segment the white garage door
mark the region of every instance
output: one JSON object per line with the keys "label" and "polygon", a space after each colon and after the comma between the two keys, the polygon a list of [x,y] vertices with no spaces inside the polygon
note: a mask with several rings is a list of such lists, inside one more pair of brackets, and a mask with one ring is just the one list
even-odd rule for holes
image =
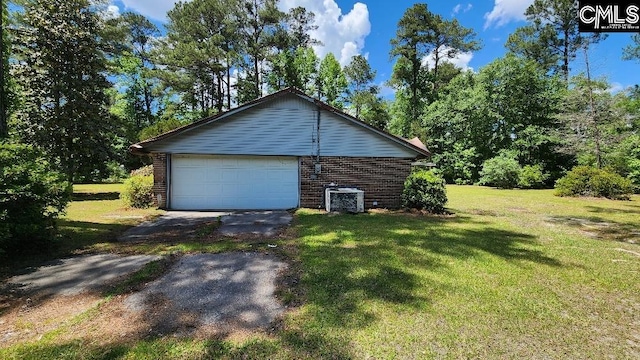
{"label": "white garage door", "polygon": [[294,157],[265,157],[172,155],[171,159],[170,198],[170,208],[180,210],[243,209],[286,209],[298,207],[299,200],[299,176],[298,159]]}

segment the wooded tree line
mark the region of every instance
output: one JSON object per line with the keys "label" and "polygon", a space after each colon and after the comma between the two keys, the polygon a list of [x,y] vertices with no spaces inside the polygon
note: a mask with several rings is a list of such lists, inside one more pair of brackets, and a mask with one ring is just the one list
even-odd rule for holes
{"label": "wooded tree line", "polygon": [[301,7],[293,8],[287,13],[279,11],[276,0],[197,0],[179,3],[167,14],[166,35],[142,15],[127,12],[117,16],[108,13],[106,1],[74,0],[62,2],[55,0],[15,0],[10,7],[4,6],[3,59],[3,89],[7,129],[5,135],[15,141],[37,145],[64,171],[69,181],[99,181],[118,173],[122,164],[127,170],[139,167],[145,159],[127,154],[128,145],[293,85],[339,108],[347,110],[354,108],[354,114],[365,121],[382,126],[388,122],[386,106],[373,82],[375,74],[364,57],[357,56],[343,68],[331,52],[320,60],[312,48],[321,43],[309,35],[315,29],[314,14]]}
{"label": "wooded tree line", "polygon": [[[506,42],[507,54],[475,72],[458,69],[445,61],[460,53],[477,50],[480,46],[473,31],[462,26],[455,20],[447,20],[430,12],[426,4],[416,4],[406,11],[399,23],[391,55],[396,60],[391,83],[397,91],[391,110],[390,130],[405,137],[418,135],[433,153],[433,160],[448,183],[477,183],[496,184],[482,175],[494,168],[517,168],[526,178],[522,187],[536,187],[553,186],[554,182],[575,165],[607,167],[640,185],[640,138],[638,134],[640,123],[640,88],[636,86],[613,94],[606,79],[593,79],[588,50],[605,37],[578,32],[577,0],[536,0],[526,11],[528,23],[511,34]],[[640,35],[634,35],[633,44],[622,50],[621,57],[631,61],[640,62]],[[587,69],[577,74],[574,69]]]}
{"label": "wooded tree line", "polygon": [[[279,10],[277,0],[196,0],[178,3],[167,15],[166,33],[162,33],[151,21],[136,13],[108,14],[106,1],[74,0],[15,0],[3,9],[2,105],[4,135],[12,141],[31,144],[43,150],[71,181],[100,181],[141,165],[144,159],[127,155],[128,145],[292,85],[375,126],[405,137],[419,136],[433,153],[433,159],[448,182],[475,183],[481,180],[483,163],[494,158],[515,160],[520,167],[540,173],[538,186],[549,185],[575,164],[609,166],[640,184],[640,140],[637,133],[640,114],[640,90],[636,87],[612,95],[605,79],[594,79],[589,71],[573,76],[572,68],[583,68],[589,47],[602,39],[577,32],[576,3],[571,0],[536,0],[526,13],[529,24],[516,30],[505,43],[509,53],[475,72],[458,69],[449,61],[461,53],[479,50],[481,46],[474,31],[430,11],[427,4],[414,4],[400,19],[389,56],[394,61],[393,74],[388,84],[397,91],[393,101],[383,100],[367,58],[358,55],[343,67],[331,52],[320,60],[312,48],[323,45],[312,36],[315,14],[299,6],[286,13]],[[633,44],[620,54],[630,61],[640,61],[640,36],[635,35]]]}

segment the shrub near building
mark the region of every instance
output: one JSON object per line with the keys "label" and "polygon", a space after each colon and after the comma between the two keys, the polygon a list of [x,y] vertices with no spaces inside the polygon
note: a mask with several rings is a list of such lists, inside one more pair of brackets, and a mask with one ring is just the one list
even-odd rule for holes
{"label": "shrub near building", "polygon": [[127,206],[135,208],[148,208],[153,206],[153,187],[154,183],[153,176],[153,169],[152,164],[133,171],[132,170],[131,175],[124,183],[124,189],[120,196],[126,205]]}
{"label": "shrub near building", "polygon": [[445,212],[445,205],[448,201],[445,186],[445,180],[441,177],[432,171],[419,170],[411,173],[407,178],[404,184],[404,189],[402,195],[402,202],[404,207],[414,209],[424,210],[438,214]]}

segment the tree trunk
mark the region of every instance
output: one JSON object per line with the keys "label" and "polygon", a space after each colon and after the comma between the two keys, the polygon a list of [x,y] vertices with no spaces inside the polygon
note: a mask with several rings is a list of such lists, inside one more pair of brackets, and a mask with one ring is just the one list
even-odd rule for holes
{"label": "tree trunk", "polygon": [[223,79],[224,75],[220,72],[218,72],[217,76],[216,74],[217,79],[216,102],[217,102],[216,106],[218,113],[222,112],[224,107],[224,96],[223,83]]}
{"label": "tree trunk", "polygon": [[74,181],[74,175],[73,154],[72,156],[73,150],[73,140],[71,136],[68,136],[66,140],[66,150],[63,156],[66,162],[65,166],[65,170],[67,178],[67,181],[72,185]]}
{"label": "tree trunk", "polygon": [[7,112],[7,106],[6,102],[7,98],[7,95],[5,87],[5,63],[4,59],[5,55],[4,42],[4,25],[3,21],[4,9],[6,5],[4,1],[0,5],[0,139],[8,137]]}
{"label": "tree trunk", "polygon": [[568,87],[569,81],[569,31],[565,29],[564,34],[564,40],[563,61],[563,68],[562,68],[565,81]]}
{"label": "tree trunk", "polygon": [[231,67],[230,62],[228,56],[227,58],[227,62],[226,77],[227,83],[226,81],[227,103],[227,110],[231,109]]}
{"label": "tree trunk", "polygon": [[255,93],[257,98],[261,97],[261,93],[259,75],[259,62],[257,52],[254,57],[254,69],[255,73],[254,78],[255,84]]}
{"label": "tree trunk", "polygon": [[436,95],[438,91],[439,86],[437,85],[439,84],[438,79],[438,69],[440,58],[439,50],[439,46],[435,48],[434,53],[434,62],[433,77],[434,85],[433,89],[434,89],[433,99],[431,99],[431,101],[435,101]]}
{"label": "tree trunk", "polygon": [[145,78],[144,91],[144,98],[145,108],[144,110],[147,123],[144,125],[146,126],[150,125],[152,122],[152,102],[151,91]]}
{"label": "tree trunk", "polygon": [[583,47],[585,59],[588,91],[590,106],[590,114],[594,137],[595,147],[596,165],[598,169],[602,168],[602,162],[600,130],[597,121],[597,117],[593,92],[590,73],[590,66],[588,54],[588,47]]}

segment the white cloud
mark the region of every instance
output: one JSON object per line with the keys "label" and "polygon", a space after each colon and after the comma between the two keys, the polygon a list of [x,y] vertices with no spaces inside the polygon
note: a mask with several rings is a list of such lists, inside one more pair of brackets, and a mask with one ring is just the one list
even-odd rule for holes
{"label": "white cloud", "polygon": [[[463,70],[464,71],[469,70],[473,71],[473,68],[469,67],[469,64],[473,57],[474,56],[472,52],[460,52],[453,58],[449,58],[445,56],[441,56],[440,61],[444,62],[448,62]],[[435,63],[435,57],[434,53],[432,53],[423,59],[423,65],[425,65],[429,68],[432,68]],[[446,48],[441,49],[441,53],[446,53],[450,48],[444,47]]]}
{"label": "white cloud", "polygon": [[462,4],[458,4],[453,8],[452,12],[452,16],[456,15],[459,13],[465,13],[471,10],[472,10],[473,6],[471,3],[467,3],[466,5]]}
{"label": "white cloud", "polygon": [[612,94],[616,94],[627,89],[628,88],[618,82],[614,82],[610,84],[610,86],[606,91]]}
{"label": "white cloud", "polygon": [[[179,0],[121,0],[125,6],[127,10],[134,10],[145,16],[155,20],[166,20],[166,15],[168,11],[172,9]],[[182,0],[185,2],[189,2],[191,0]]]}
{"label": "white cloud", "polygon": [[527,8],[532,4],[534,0],[495,0],[495,4],[493,10],[484,16],[485,19],[484,30],[492,26],[498,27],[503,26],[512,21],[522,20],[526,19],[524,14]]}
{"label": "white cloud", "polygon": [[329,52],[334,54],[342,66],[349,63],[352,57],[359,54],[364,47],[366,35],[367,37],[371,30],[367,5],[360,3],[355,3],[352,9],[347,14],[342,14],[342,9],[338,6],[334,0],[326,0],[322,1],[312,0],[281,0],[279,6],[281,10],[286,11],[294,7],[301,6],[315,14],[315,23],[319,28],[311,33],[312,37],[322,42],[325,46],[317,46],[313,48],[321,59]]}
{"label": "white cloud", "polygon": [[119,7],[115,5],[99,4],[99,6],[97,9],[97,14],[99,14],[102,18],[107,20],[112,19],[118,18],[120,15],[120,11]]}
{"label": "white cloud", "polygon": [[106,10],[105,15],[108,18],[112,19],[116,18],[120,16],[120,10],[117,6],[113,5],[109,5]]}
{"label": "white cloud", "polygon": [[[278,7],[284,12],[294,7],[301,6],[316,14],[315,23],[319,28],[310,34],[325,45],[313,47],[321,59],[328,53],[332,52],[343,66],[349,63],[352,57],[359,54],[364,47],[365,41],[371,30],[368,8],[365,4],[358,2],[354,4],[352,9],[344,15],[341,9],[334,0],[281,0]],[[166,21],[166,13],[174,7],[178,0],[121,0],[127,10],[133,10],[154,20]]]}

